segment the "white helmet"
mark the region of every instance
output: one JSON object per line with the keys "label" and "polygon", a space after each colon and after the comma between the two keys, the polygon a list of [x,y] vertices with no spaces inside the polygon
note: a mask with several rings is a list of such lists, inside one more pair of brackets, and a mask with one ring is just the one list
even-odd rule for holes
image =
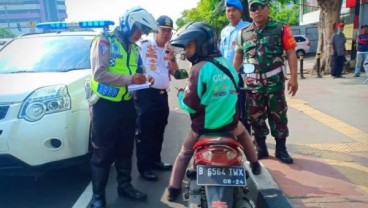
{"label": "white helmet", "polygon": [[156,22],[153,16],[140,6],[136,6],[126,11],[124,15],[119,18],[120,28],[124,35],[125,35],[129,38],[132,34],[134,27],[137,27],[141,29],[143,33],[147,35],[151,32],[158,32],[158,27]]}

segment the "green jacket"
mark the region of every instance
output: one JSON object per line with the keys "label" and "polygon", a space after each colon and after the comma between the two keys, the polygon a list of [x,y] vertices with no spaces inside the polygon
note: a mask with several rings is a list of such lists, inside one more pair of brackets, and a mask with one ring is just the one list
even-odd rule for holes
{"label": "green jacket", "polygon": [[[238,121],[238,111],[236,107],[236,103],[238,98],[236,89],[231,79],[212,63],[205,60],[194,65],[191,69],[189,79],[189,83],[185,91],[178,94],[178,101],[182,109],[190,114],[192,122],[191,126],[194,132],[201,134],[207,132],[229,131],[236,128]],[[229,61],[222,57],[217,57],[216,60],[229,69],[234,78],[237,84],[239,80],[236,70]]]}

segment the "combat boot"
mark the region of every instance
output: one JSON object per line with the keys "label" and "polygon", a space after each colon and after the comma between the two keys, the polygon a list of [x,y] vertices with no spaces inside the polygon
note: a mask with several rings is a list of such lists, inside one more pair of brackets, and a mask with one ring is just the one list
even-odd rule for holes
{"label": "combat boot", "polygon": [[255,142],[257,153],[258,159],[262,159],[268,157],[269,155],[267,148],[266,141],[266,136],[255,136]]}
{"label": "combat boot", "polygon": [[131,160],[127,160],[125,161],[115,161],[115,166],[117,173],[117,181],[118,183],[117,192],[120,197],[125,197],[134,200],[139,201],[143,201],[147,199],[147,195],[136,189],[131,185],[131,174],[132,164]]}
{"label": "combat boot", "polygon": [[286,147],[286,138],[275,138],[276,144],[275,157],[279,159],[280,161],[288,164],[292,164],[293,163],[293,159],[291,157],[288,153]]}
{"label": "combat boot", "polygon": [[91,165],[91,171],[92,181],[93,193],[90,207],[93,208],[102,208],[106,207],[105,189],[109,175],[109,167],[98,167],[94,165]]}

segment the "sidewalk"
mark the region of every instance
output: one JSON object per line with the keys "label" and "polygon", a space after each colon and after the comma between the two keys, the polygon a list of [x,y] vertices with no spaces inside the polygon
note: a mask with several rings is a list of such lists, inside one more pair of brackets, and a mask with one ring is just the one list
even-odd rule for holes
{"label": "sidewalk", "polygon": [[[269,134],[267,141],[270,154],[269,158],[261,160],[262,164],[266,167],[273,180],[278,186],[294,208],[359,208],[368,207],[368,84],[361,84],[368,76],[363,72],[359,78],[354,78],[352,73],[344,74],[345,79],[332,79],[328,74],[318,79],[316,73],[312,75],[307,73],[302,80],[298,74],[299,84],[299,91],[293,99],[288,95],[290,136],[287,141],[288,149],[294,159],[294,164],[290,165],[284,164],[274,158],[275,142]],[[304,65],[307,72],[312,67],[312,58]],[[262,183],[261,180],[255,183]]]}

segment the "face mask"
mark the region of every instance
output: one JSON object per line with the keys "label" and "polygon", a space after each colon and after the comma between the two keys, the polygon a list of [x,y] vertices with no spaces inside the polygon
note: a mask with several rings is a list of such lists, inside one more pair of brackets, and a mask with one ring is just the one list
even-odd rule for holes
{"label": "face mask", "polygon": [[338,33],[342,33],[344,31],[342,29],[338,29],[337,31]]}

